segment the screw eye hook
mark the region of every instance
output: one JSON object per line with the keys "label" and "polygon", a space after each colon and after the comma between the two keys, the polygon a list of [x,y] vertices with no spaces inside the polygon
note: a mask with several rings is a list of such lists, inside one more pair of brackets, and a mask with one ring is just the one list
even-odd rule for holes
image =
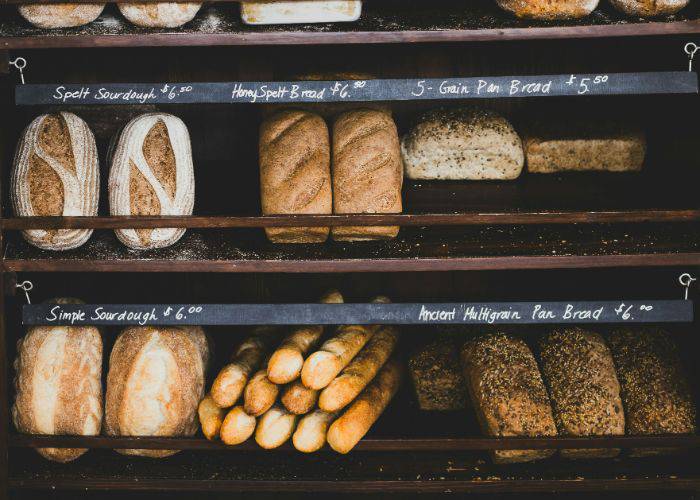
{"label": "screw eye hook", "polygon": [[21,283],[14,285],[17,286],[15,287],[24,291],[27,302],[27,304],[31,304],[29,293],[33,288],[33,283],[29,281],[26,280]]}
{"label": "screw eye hook", "polygon": [[679,281],[680,285],[684,288],[684,300],[688,300],[689,293],[689,289],[693,282],[697,281],[697,278],[693,277],[688,273],[684,273],[679,276]]}
{"label": "screw eye hook", "polygon": [[688,55],[689,61],[688,71],[692,73],[693,61],[694,57],[696,53],[700,50],[700,46],[692,42],[688,42],[684,47],[684,52]]}
{"label": "screw eye hook", "polygon": [[25,80],[23,72],[27,65],[27,63],[26,59],[21,57],[18,57],[8,63],[19,71],[20,75],[21,82],[24,86]]}

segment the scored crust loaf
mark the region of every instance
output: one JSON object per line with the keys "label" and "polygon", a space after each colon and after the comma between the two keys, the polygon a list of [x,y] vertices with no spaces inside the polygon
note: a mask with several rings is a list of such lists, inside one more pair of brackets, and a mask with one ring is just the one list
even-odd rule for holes
{"label": "scored crust loaf", "polygon": [[[204,395],[206,367],[209,359],[209,347],[203,330],[199,327],[147,327],[127,327],[117,338],[110,356],[105,408],[105,432],[112,436],[193,436],[198,429],[197,408]],[[129,455],[137,455],[158,458],[175,454],[178,450],[148,450],[128,449],[117,451]]]}
{"label": "scored crust loaf", "polygon": [[[634,435],[675,434],[693,434],[696,430],[696,408],[689,383],[684,372],[677,346],[666,331],[648,327],[643,329],[618,329],[609,336],[609,342],[621,386],[622,401],[625,409],[627,434]],[[631,453],[638,456],[656,454],[669,449],[636,449]]]}
{"label": "scored crust loaf", "polygon": [[[332,194],[330,166],[330,149],[328,128],[323,119],[317,115],[303,110],[284,110],[264,120],[260,127],[259,152],[262,211],[264,215],[277,214],[332,214]],[[275,243],[322,243],[328,238],[329,227],[286,227],[284,228],[265,228],[268,239]]]}
{"label": "scored crust loaf", "polygon": [[654,17],[674,14],[688,5],[690,0],[610,0],[610,4],[617,10],[629,16],[648,17]]}
{"label": "scored crust loaf", "polygon": [[410,179],[427,180],[431,179],[452,180],[509,180],[517,178],[521,173],[524,162],[523,148],[520,138],[510,123],[504,117],[492,111],[469,107],[432,110],[424,114],[410,132],[403,137],[401,146],[406,175]]}
{"label": "scored crust loaf", "polygon": [[587,16],[597,7],[599,0],[559,0],[555,1],[549,0],[495,0],[501,8],[510,12],[521,18],[550,20],[565,19],[575,19]]}
{"label": "scored crust loaf", "polygon": [[[99,193],[99,174],[98,155],[94,135],[82,119],[71,113],[62,112],[54,114],[42,115],[33,120],[23,133],[16,150],[11,178],[11,195],[15,216],[97,216]],[[23,230],[23,236],[30,244],[46,250],[66,250],[76,248],[85,243],[92,233],[92,229],[63,229],[59,230]]]}
{"label": "scored crust loaf", "polygon": [[[333,205],[335,214],[364,213],[402,213],[401,191],[403,179],[403,172],[398,134],[395,123],[389,114],[378,110],[362,109],[344,113],[337,118],[333,126]],[[399,226],[338,226],[331,229],[333,239],[340,241],[356,241],[394,238],[398,234]]]}
{"label": "scored crust loaf", "polygon": [[[155,216],[162,215],[192,215],[195,195],[195,183],[190,139],[187,127],[178,117],[164,113],[147,113],[130,121],[120,135],[113,153],[108,186],[111,215]],[[139,250],[168,247],[178,241],[185,232],[184,228],[159,228],[155,229],[115,229],[116,237],[130,248]]]}
{"label": "scored crust loaf", "polygon": [[464,377],[460,367],[458,347],[455,341],[448,337],[443,337],[426,345],[412,354],[408,362],[408,366],[420,410],[444,411],[464,409],[466,405],[466,394]]}
{"label": "scored crust loaf", "polygon": [[[467,342],[462,348],[461,359],[471,401],[483,430],[487,435],[495,437],[518,436],[557,436],[557,431],[552,412],[550,401],[536,361],[529,347],[520,339],[504,334],[489,334]],[[554,450],[496,450],[491,453],[495,463],[507,463],[522,462],[546,458],[554,455]]]}
{"label": "scored crust loaf", "polygon": [[60,4],[28,4],[18,6],[18,11],[23,18],[36,27],[48,29],[77,27],[90,23],[100,16],[106,4],[104,3],[81,4],[75,3],[64,3]]}
{"label": "scored crust loaf", "polygon": [[[620,393],[620,388],[610,350],[600,335],[577,327],[571,327],[554,330],[540,339],[540,357],[543,376],[549,390],[556,424],[560,435],[586,436],[624,435],[625,427],[625,420]],[[560,455],[570,458],[614,457],[619,454],[619,449],[562,449]]]}
{"label": "scored crust loaf", "polygon": [[[19,432],[31,434],[99,436],[102,423],[102,402],[103,398],[101,377],[103,344],[100,333],[95,326],[38,326],[30,328],[26,335],[18,342],[17,357],[14,364],[16,397],[12,409],[13,422]],[[76,459],[88,450],[84,449],[65,448],[37,448],[38,452],[47,459],[62,462],[68,462]],[[54,303],[82,303],[74,299],[55,299]]]}
{"label": "scored crust loaf", "polygon": [[131,23],[141,27],[156,28],[173,28],[180,27],[195,18],[203,3],[187,3],[163,2],[161,3],[117,3],[118,7],[123,16]]}

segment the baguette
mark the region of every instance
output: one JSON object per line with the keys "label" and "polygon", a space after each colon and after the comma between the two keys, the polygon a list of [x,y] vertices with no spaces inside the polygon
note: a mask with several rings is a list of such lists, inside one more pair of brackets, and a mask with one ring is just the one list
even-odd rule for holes
{"label": "baguette", "polygon": [[327,436],[328,443],[335,451],[344,454],[352,450],[355,446],[369,430],[385,409],[399,388],[403,373],[402,367],[398,360],[394,358],[385,364],[373,382],[368,386],[364,390],[346,411],[330,426]]}
{"label": "baguette", "polygon": [[319,397],[319,391],[308,388],[298,380],[285,387],[281,397],[281,401],[285,408],[290,412],[297,415],[303,415],[308,413],[313,409],[317,402]]}
{"label": "baguette", "polygon": [[[305,326],[295,330],[286,337],[271,357],[267,365],[267,375],[271,382],[278,384],[287,384],[297,379],[300,375],[304,361],[304,357],[312,347],[318,343],[324,330],[323,326]],[[343,297],[337,290],[331,290],[322,297],[320,302],[325,304],[336,303],[343,303]]]}
{"label": "baguette", "polygon": [[306,453],[311,453],[319,450],[325,445],[328,428],[336,416],[336,413],[329,413],[318,409],[301,418],[294,433],[292,438],[294,447],[299,451]]}
{"label": "baguette", "polygon": [[220,436],[223,443],[230,445],[237,445],[242,443],[249,439],[253,434],[256,428],[256,421],[255,417],[248,415],[240,405],[231,409],[226,416],[221,426]]}
{"label": "baguette", "polygon": [[256,417],[265,413],[275,402],[279,393],[279,387],[270,381],[267,375],[266,366],[264,362],[263,365],[248,382],[244,391],[244,410],[250,415]]}
{"label": "baguette", "polygon": [[234,353],[229,364],[224,367],[217,376],[211,388],[211,396],[216,405],[222,408],[232,407],[238,400],[242,394],[249,378],[262,362],[266,351],[271,345],[276,337],[277,329],[273,327],[257,327],[251,336],[246,339]]}
{"label": "baguette", "polygon": [[273,449],[278,447],[285,443],[292,435],[297,421],[297,415],[292,414],[278,404],[269,409],[260,419],[255,434],[255,439],[259,446],[265,449]]}
{"label": "baguette", "polygon": [[[377,325],[344,325],[339,328],[334,336],[327,340],[318,351],[312,354],[305,362],[302,369],[301,378],[304,385],[309,388],[319,390],[328,386],[344,367],[348,365],[355,356],[369,340],[377,329]],[[386,297],[377,297],[372,301],[376,303],[389,302]]]}
{"label": "baguette", "polygon": [[201,427],[203,433],[208,440],[216,440],[219,436],[221,427],[226,413],[224,409],[218,407],[208,393],[198,406],[198,414]]}
{"label": "baguette", "polygon": [[320,409],[329,412],[337,412],[352,402],[371,381],[386,362],[394,350],[399,338],[398,330],[392,326],[385,326],[371,338],[367,344],[352,361],[321,393],[318,400]]}

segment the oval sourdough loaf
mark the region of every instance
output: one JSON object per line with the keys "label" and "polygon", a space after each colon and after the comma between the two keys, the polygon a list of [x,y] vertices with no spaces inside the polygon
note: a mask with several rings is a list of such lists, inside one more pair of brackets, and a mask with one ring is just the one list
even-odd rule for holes
{"label": "oval sourdough loaf", "polygon": [[[332,203],[329,132],[325,121],[316,114],[300,110],[284,110],[264,120],[260,127],[259,152],[261,192],[261,201],[263,214],[332,214]],[[285,228],[265,228],[269,240],[276,243],[320,243],[328,239],[329,227],[287,227]]]}
{"label": "oval sourdough loaf", "polygon": [[629,16],[642,17],[653,17],[673,14],[679,11],[688,5],[690,0],[610,0],[611,5],[619,11]]}
{"label": "oval sourdough loaf", "polygon": [[[505,334],[490,334],[467,342],[462,349],[461,358],[469,394],[478,419],[483,430],[487,435],[496,437],[515,436],[557,436],[557,431],[552,412],[550,401],[536,361],[529,347],[521,340]],[[492,452],[493,460],[498,463],[522,462],[550,457],[554,454],[554,450],[497,450]]]}
{"label": "oval sourdough loaf", "polygon": [[[140,116],[129,122],[122,132],[113,153],[108,186],[111,215],[140,215],[144,216],[171,215],[191,215],[194,203],[195,187],[192,154],[188,129],[180,119],[172,115],[163,113],[149,113]],[[186,229],[159,228],[155,229],[121,229],[114,232],[126,246],[135,249],[163,248],[173,244],[181,238]]]}
{"label": "oval sourdough loaf", "polygon": [[[623,435],[625,430],[625,420],[620,393],[620,388],[610,350],[600,335],[577,327],[571,327],[553,331],[540,339],[540,358],[544,379],[549,389],[555,420],[560,435],[582,436]],[[562,449],[560,455],[570,458],[614,457],[619,453],[619,449],[609,448],[605,449]]]}
{"label": "oval sourdough loaf", "polygon": [[552,20],[559,19],[572,19],[584,17],[588,15],[597,7],[599,0],[559,0],[555,1],[549,0],[496,0],[497,4],[502,8],[512,13],[521,18],[540,19]]}
{"label": "oval sourdough loaf", "polygon": [[32,4],[20,5],[18,9],[21,16],[34,26],[47,29],[58,28],[66,28],[75,27],[87,24],[98,18],[104,9],[105,3],[84,4],[70,3],[64,3],[60,4]]}
{"label": "oval sourdough loaf", "polygon": [[452,109],[439,109],[430,111],[423,115],[414,128],[403,139],[401,145],[406,175],[409,179],[476,180],[508,180],[518,178],[525,163],[521,140],[509,122],[496,112],[468,107]]}
{"label": "oval sourdough loaf", "polygon": [[[337,118],[333,126],[333,161],[332,165],[334,214],[364,213],[402,213],[401,192],[403,177],[399,139],[395,123],[388,113],[369,109],[361,109],[344,113]],[[347,226],[345,227],[333,227],[331,232],[334,239],[340,241],[356,241],[393,238],[399,233],[399,226]]]}
{"label": "oval sourdough loaf", "polygon": [[[209,347],[204,331],[199,327],[131,327],[124,330],[117,339],[110,355],[105,408],[105,430],[108,435],[117,436],[192,436],[198,429],[197,410],[200,400],[204,397],[205,373],[209,358]],[[157,458],[176,454],[175,450],[132,450],[118,450],[122,454],[146,456]]]}
{"label": "oval sourdough loaf", "polygon": [[[11,179],[13,208],[16,216],[97,216],[99,193],[99,170],[97,150],[93,134],[85,122],[73,113],[62,113],[42,115],[33,120],[23,133],[16,151]],[[89,229],[72,230],[29,230],[23,232],[25,239],[33,245],[46,250],[66,250],[78,247],[87,241],[92,233]]]}
{"label": "oval sourdough loaf", "polygon": [[[18,354],[14,364],[16,396],[12,410],[13,421],[19,432],[31,434],[99,436],[102,422],[102,339],[96,327],[58,326],[33,326],[18,343]],[[88,450],[85,449],[57,448],[38,448],[38,452],[48,459],[60,462],[73,461]],[[74,299],[55,299],[56,303],[82,303]]]}
{"label": "oval sourdough loaf", "polygon": [[117,3],[118,7],[123,16],[130,22],[138,26],[152,28],[173,28],[181,26],[195,18],[203,3],[187,3],[163,2],[161,3]]}

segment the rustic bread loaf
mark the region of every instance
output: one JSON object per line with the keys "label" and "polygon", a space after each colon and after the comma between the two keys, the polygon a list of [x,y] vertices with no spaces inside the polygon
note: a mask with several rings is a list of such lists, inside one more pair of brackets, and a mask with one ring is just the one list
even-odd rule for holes
{"label": "rustic bread loaf", "polygon": [[253,25],[276,24],[311,23],[348,22],[357,20],[361,14],[362,0],[296,0],[292,1],[268,0],[241,1],[241,16],[244,23]]}
{"label": "rustic bread loaf", "polygon": [[[162,215],[191,215],[194,203],[195,187],[193,164],[189,133],[185,124],[178,117],[163,113],[147,113],[130,121],[120,135],[113,152],[108,186],[111,215],[157,216]],[[119,229],[114,231],[121,242],[133,249],[139,250],[168,247],[178,241],[186,229],[158,228],[154,229]]]}
{"label": "rustic bread loaf", "polygon": [[[192,436],[198,429],[197,408],[204,395],[205,373],[209,358],[209,347],[203,330],[199,327],[148,327],[127,327],[117,338],[110,356],[105,408],[105,432],[112,436]],[[124,454],[145,456],[157,458],[176,454],[176,450],[146,450],[130,449],[117,451]]]}
{"label": "rustic bread loaf", "polygon": [[572,123],[570,119],[565,122],[556,119],[534,123],[523,139],[528,171],[534,173],[547,173],[567,171],[610,171],[614,172],[639,171],[643,165],[646,149],[645,133],[636,126],[613,121],[603,122],[585,119]]}
{"label": "rustic bread loaf", "polygon": [[[557,432],[548,395],[536,361],[529,347],[521,340],[505,334],[490,334],[469,341],[462,347],[461,358],[471,401],[483,430],[487,435],[496,437],[515,436],[556,436]],[[498,463],[523,462],[550,457],[554,454],[554,450],[494,450],[492,454],[493,460]]]}
{"label": "rustic bread loaf", "polygon": [[201,8],[202,3],[189,3],[164,2],[160,3],[118,3],[117,6],[124,17],[133,24],[138,26],[150,28],[174,28],[179,27],[187,23],[193,19]]}
{"label": "rustic bread loaf", "polygon": [[[98,155],[94,136],[85,122],[73,113],[62,113],[42,115],[33,120],[23,133],[15,154],[11,180],[11,194],[14,211],[16,216],[97,216],[99,193],[99,174]],[[93,232],[89,229],[71,229],[67,230],[31,230],[23,231],[24,238],[33,245],[46,250],[64,250],[76,248],[85,243]]]}
{"label": "rustic bread loaf", "polygon": [[[16,396],[12,410],[13,421],[19,432],[33,434],[99,436],[102,422],[102,341],[98,328],[86,326],[38,326],[30,328],[26,335],[18,343],[18,355],[14,363]],[[48,459],[60,462],[70,462],[85,453],[87,449],[55,448],[38,448],[38,452]],[[73,299],[55,299],[57,303],[81,303]]]}
{"label": "rustic bread loaf", "polygon": [[[609,342],[621,386],[622,401],[625,409],[627,434],[634,435],[675,434],[691,434],[696,432],[696,409],[690,386],[683,369],[677,347],[667,332],[654,328],[649,327],[641,329],[618,329],[609,336]],[[669,449],[637,449],[631,454],[639,456],[656,454]]]}
{"label": "rustic bread loaf", "polygon": [[629,16],[640,17],[654,17],[674,14],[688,5],[690,0],[610,0],[610,4],[619,11]]}
{"label": "rustic bread loaf", "polygon": [[416,126],[403,137],[401,145],[406,175],[409,179],[474,180],[508,180],[517,178],[523,169],[524,158],[521,140],[509,122],[502,116],[492,111],[464,107],[453,109],[440,109],[429,111],[420,118]]}
{"label": "rustic bread loaf", "polygon": [[90,23],[99,17],[104,9],[106,3],[92,3],[88,4],[66,3],[58,4],[28,4],[18,6],[18,11],[23,18],[36,27],[48,29],[77,27]]}
{"label": "rustic bread loaf", "polygon": [[[400,213],[402,209],[401,193],[403,174],[399,141],[396,125],[389,114],[376,110],[363,109],[344,113],[337,118],[333,126],[333,205],[335,214],[362,213]],[[333,227],[331,231],[334,239],[340,241],[356,241],[393,238],[398,234],[399,226],[347,226],[345,227]]]}
{"label": "rustic bread loaf", "polygon": [[559,0],[555,1],[549,0],[495,0],[501,8],[510,12],[521,18],[553,20],[560,19],[574,19],[584,17],[588,15],[597,7],[599,0]]}
{"label": "rustic bread loaf", "polygon": [[[332,214],[332,199],[330,165],[330,150],[328,129],[323,119],[316,114],[299,110],[284,110],[264,120],[260,129],[259,155],[262,211],[264,215],[277,214]],[[266,228],[267,237],[274,243],[320,243],[328,239],[329,227],[286,227],[284,228]]]}
{"label": "rustic bread loaf", "polygon": [[408,362],[408,367],[417,398],[420,410],[444,411],[464,409],[466,404],[465,380],[460,367],[458,347],[454,339],[443,337],[420,348],[411,355]]}
{"label": "rustic bread loaf", "polygon": [[[569,327],[552,331],[540,339],[540,356],[542,372],[550,394],[555,421],[560,435],[582,436],[624,435],[625,421],[620,394],[620,388],[610,350],[600,335],[577,327]],[[562,449],[561,455],[570,458],[614,457],[619,454],[619,449],[609,448],[605,449]]]}

